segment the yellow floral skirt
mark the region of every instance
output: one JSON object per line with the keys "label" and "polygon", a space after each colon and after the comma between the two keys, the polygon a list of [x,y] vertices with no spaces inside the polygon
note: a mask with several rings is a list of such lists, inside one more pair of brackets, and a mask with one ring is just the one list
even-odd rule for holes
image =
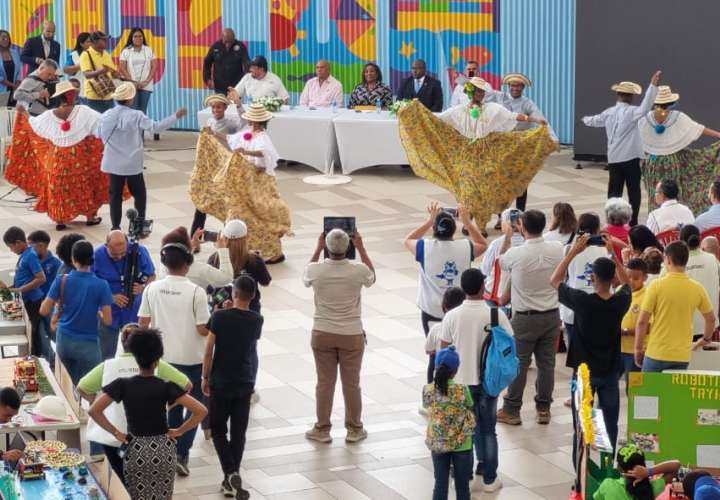
{"label": "yellow floral skirt", "polygon": [[259,251],[263,259],[267,260],[278,257],[282,254],[281,238],[290,231],[291,222],[289,208],[280,196],[275,177],[259,171],[239,154],[231,152],[209,132],[205,130],[200,135],[197,145],[196,162],[190,181],[190,196],[197,209],[221,220],[242,219],[248,226],[248,245],[251,250]]}
{"label": "yellow floral skirt", "polygon": [[550,154],[558,149],[558,145],[550,136],[547,127],[538,127],[525,131],[492,133],[484,138],[472,142],[452,127],[435,116],[418,102],[413,102],[398,113],[401,140],[414,173],[451,192],[459,202],[468,208],[482,230],[488,222],[492,214],[500,212],[525,191]]}

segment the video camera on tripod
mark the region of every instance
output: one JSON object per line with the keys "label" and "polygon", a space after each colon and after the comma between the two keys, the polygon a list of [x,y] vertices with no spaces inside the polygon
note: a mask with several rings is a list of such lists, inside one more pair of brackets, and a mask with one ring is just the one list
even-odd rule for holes
{"label": "video camera on tripod", "polygon": [[123,276],[123,293],[128,299],[129,307],[133,304],[135,294],[133,290],[135,284],[144,284],[148,277],[139,272],[138,260],[139,240],[145,238],[151,234],[153,221],[139,218],[137,210],[133,208],[129,208],[126,212],[126,216],[129,222],[128,233],[128,248],[127,263],[125,267],[125,272]]}

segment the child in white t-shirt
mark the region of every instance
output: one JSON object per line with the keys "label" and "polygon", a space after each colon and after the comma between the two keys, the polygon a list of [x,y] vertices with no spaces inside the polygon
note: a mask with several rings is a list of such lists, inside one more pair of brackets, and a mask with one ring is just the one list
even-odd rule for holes
{"label": "child in white t-shirt", "polygon": [[[427,375],[428,383],[433,383],[435,359],[435,353],[441,349],[441,322],[435,322],[430,329],[426,338],[425,351],[430,357],[430,361],[428,370]],[[450,287],[444,292],[441,306],[444,314],[462,304],[465,299],[465,294],[461,288],[457,287]]]}

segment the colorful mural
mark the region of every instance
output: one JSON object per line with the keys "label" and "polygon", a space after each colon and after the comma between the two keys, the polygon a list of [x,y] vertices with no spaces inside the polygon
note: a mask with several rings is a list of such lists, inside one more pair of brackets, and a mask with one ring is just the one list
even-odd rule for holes
{"label": "colorful mural", "polygon": [[[66,54],[72,50],[78,32],[100,29],[111,35],[110,48],[117,58],[132,26],[145,28],[147,41],[161,61],[155,97],[150,101],[150,113],[158,116],[171,112],[177,105],[186,105],[191,112],[181,125],[194,128],[196,110],[207,92],[202,77],[203,60],[210,45],[220,38],[225,25],[234,28],[239,39],[245,43],[251,56],[263,54],[267,57],[273,71],[282,78],[291,94],[291,103],[295,103],[306,81],[313,76],[316,62],[323,58],[331,61],[333,75],[341,81],[347,95],[359,83],[364,63],[376,61],[384,72],[384,80],[394,88],[408,75],[413,61],[420,57],[427,62],[429,72],[440,79],[448,102],[458,74],[470,59],[479,62],[481,75],[497,88],[508,61],[503,61],[501,45],[513,39],[512,29],[521,29],[523,25],[509,26],[504,22],[501,34],[501,5],[513,5],[508,0],[123,0],[0,0],[0,28],[9,28],[15,44],[22,46],[26,38],[40,33],[43,19],[54,19],[57,25],[57,38]],[[522,18],[521,13],[512,12],[514,21]]]}

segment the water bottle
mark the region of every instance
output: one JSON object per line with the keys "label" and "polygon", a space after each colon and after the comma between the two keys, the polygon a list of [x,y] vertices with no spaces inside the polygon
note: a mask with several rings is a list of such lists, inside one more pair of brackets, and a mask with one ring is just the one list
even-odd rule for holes
{"label": "water bottle", "polygon": [[380,114],[382,110],[382,103],[381,99],[377,98],[375,102],[376,110],[377,113]]}
{"label": "water bottle", "polygon": [[333,101],[332,106],[332,113],[335,114],[338,112],[337,103],[338,102]]}

